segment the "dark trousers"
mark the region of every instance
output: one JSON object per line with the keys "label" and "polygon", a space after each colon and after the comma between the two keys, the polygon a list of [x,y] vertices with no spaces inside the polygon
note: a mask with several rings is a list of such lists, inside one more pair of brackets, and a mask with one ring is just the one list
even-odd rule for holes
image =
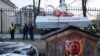
{"label": "dark trousers", "polygon": [[27,41],[28,38],[27,33],[23,33],[23,40],[26,39]]}
{"label": "dark trousers", "polygon": [[14,38],[14,32],[9,33],[11,34],[11,40],[15,39]]}
{"label": "dark trousers", "polygon": [[34,40],[32,31],[31,33],[29,33],[31,41],[32,40]]}

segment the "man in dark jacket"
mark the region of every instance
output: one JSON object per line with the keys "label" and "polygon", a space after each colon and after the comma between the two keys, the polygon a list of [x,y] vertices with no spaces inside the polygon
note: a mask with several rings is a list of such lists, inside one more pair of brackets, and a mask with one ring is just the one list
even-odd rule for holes
{"label": "man in dark jacket", "polygon": [[8,28],[10,28],[11,40],[15,39],[14,38],[14,35],[16,27],[15,24],[11,23],[11,26]]}
{"label": "man in dark jacket", "polygon": [[27,24],[25,24],[23,30],[23,40],[26,39],[28,39],[28,35],[27,37],[28,32],[28,28]]}
{"label": "man in dark jacket", "polygon": [[30,39],[33,40],[34,40],[33,33],[34,28],[32,24],[29,24],[29,31]]}

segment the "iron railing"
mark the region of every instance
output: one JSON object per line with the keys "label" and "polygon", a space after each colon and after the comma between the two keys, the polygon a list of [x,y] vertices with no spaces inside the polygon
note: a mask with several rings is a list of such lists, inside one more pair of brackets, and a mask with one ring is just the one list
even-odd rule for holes
{"label": "iron railing", "polygon": [[[34,20],[34,15],[33,11],[34,13],[33,9],[19,9],[21,10],[16,9],[2,8],[0,10],[0,32],[3,33],[9,33],[9,27],[12,21],[13,22],[16,24],[17,27],[16,30],[17,33],[20,33],[22,29],[24,24],[26,23],[29,24],[27,23],[32,22],[33,24]],[[92,20],[94,20],[98,18],[99,15],[100,17],[100,9],[96,8],[87,8],[87,13],[86,13],[88,18]],[[68,9],[68,13],[69,12],[73,14],[75,15],[73,16],[83,16],[82,8],[80,7],[68,7],[67,11]],[[50,15],[50,16],[53,15],[53,9],[46,9],[48,10],[40,11],[39,15],[45,16]]]}

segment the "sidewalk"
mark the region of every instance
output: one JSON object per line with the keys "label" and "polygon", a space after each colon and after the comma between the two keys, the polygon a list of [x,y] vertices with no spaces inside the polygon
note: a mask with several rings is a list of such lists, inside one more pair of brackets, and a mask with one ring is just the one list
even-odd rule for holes
{"label": "sidewalk", "polygon": [[[8,38],[7,39],[9,38],[10,40],[10,34],[0,34],[0,38],[4,39]],[[41,39],[42,35],[36,34],[34,36],[35,41],[36,40],[41,40],[42,38]],[[23,34],[15,34],[15,39],[18,38],[23,38]],[[28,34],[28,39],[30,37]]]}

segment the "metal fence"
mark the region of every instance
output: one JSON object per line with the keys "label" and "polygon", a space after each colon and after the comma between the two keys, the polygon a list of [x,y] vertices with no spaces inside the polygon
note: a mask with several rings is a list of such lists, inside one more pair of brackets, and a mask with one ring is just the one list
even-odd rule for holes
{"label": "metal fence", "polygon": [[34,14],[33,13],[33,9],[19,9],[21,10],[15,9],[11,9],[1,8],[0,11],[0,32],[3,33],[9,33],[9,27],[13,21],[14,24],[16,24],[16,33],[22,32],[21,31],[23,26],[26,22],[28,25],[29,22],[33,22],[34,18],[33,20]]}
{"label": "metal fence", "polygon": [[[2,8],[0,10],[0,32],[3,33],[9,33],[9,27],[12,21],[13,22],[16,24],[17,28],[16,29],[16,33],[20,33],[22,29],[24,24],[26,23],[29,24],[27,23],[32,22],[33,24],[34,20],[34,16],[33,9],[19,9],[21,10],[16,9]],[[100,9],[96,8],[87,8],[87,17],[92,20],[93,20],[97,19],[100,15]],[[68,13],[69,12],[73,14],[75,15],[73,16],[83,16],[82,8],[80,7],[68,7],[67,11],[68,9]],[[53,9],[47,9],[39,12],[41,13],[39,15],[47,16],[48,15],[53,15]]]}
{"label": "metal fence", "polygon": [[4,8],[1,8],[0,11],[0,31],[1,33],[5,33],[9,32],[9,27],[11,23],[11,22],[15,22],[16,15],[15,17],[15,15],[17,11],[15,9],[11,9],[7,8],[8,9]]}

